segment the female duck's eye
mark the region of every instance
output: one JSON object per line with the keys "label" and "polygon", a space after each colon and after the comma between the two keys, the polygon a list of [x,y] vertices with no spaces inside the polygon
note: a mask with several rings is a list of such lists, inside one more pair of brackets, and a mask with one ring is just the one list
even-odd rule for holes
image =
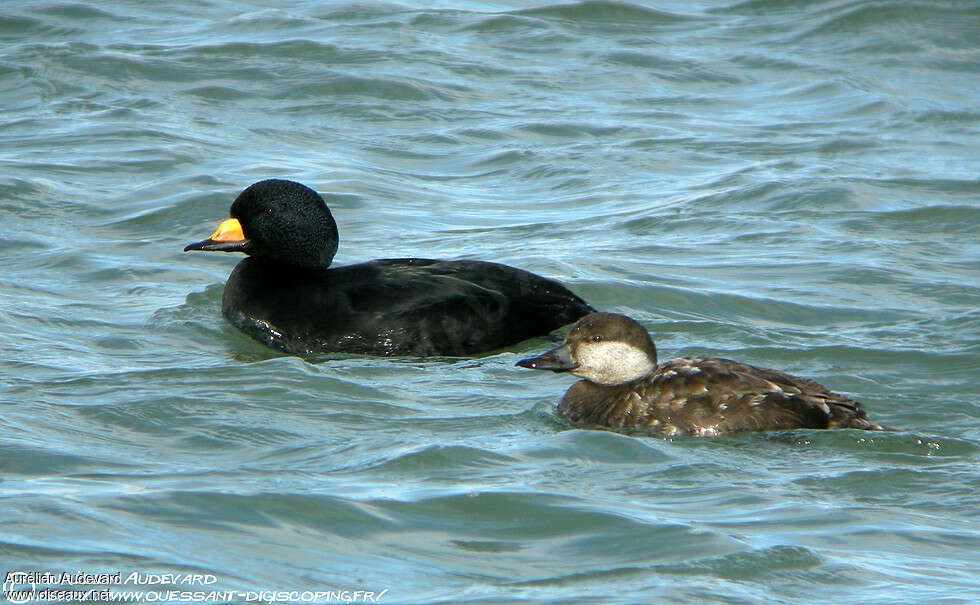
{"label": "female duck's eye", "polygon": [[597,335],[592,337],[592,341],[595,342],[601,342],[602,340],[602,336],[599,336]]}

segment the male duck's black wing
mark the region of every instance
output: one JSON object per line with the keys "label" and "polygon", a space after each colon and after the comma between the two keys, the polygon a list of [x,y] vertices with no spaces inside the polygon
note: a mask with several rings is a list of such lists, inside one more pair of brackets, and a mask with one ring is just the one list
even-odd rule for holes
{"label": "male duck's black wing", "polygon": [[541,336],[570,323],[591,312],[591,307],[559,283],[520,269],[485,261],[444,261],[421,259],[389,259],[372,262],[389,280],[396,283],[411,282],[413,288],[420,288],[418,294],[392,307],[389,321],[406,327],[410,331],[415,327],[415,351],[403,354],[424,355],[467,355],[499,349],[534,337]]}

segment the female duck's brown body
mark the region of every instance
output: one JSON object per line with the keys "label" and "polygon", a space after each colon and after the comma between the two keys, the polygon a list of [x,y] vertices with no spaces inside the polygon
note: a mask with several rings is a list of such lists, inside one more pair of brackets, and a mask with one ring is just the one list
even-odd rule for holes
{"label": "female duck's brown body", "polygon": [[738,430],[776,430],[797,428],[882,430],[881,426],[868,420],[860,404],[843,395],[832,392],[815,381],[726,359],[691,357],[674,359],[657,365],[655,345],[645,329],[627,316],[596,312],[580,320],[567,336],[563,345],[538,357],[517,362],[522,367],[568,372],[583,378],[567,391],[558,407],[559,413],[576,422],[619,428],[627,427],[656,429],[666,433],[711,436]]}

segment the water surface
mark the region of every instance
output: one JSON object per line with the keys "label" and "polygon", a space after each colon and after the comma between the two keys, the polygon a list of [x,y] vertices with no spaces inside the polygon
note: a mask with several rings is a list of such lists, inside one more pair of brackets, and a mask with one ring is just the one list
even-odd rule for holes
{"label": "water surface", "polygon": [[[217,1],[203,4],[12,2],[0,18],[0,350],[2,354],[0,433],[0,570],[213,574],[217,590],[385,590],[384,603],[911,602],[969,603],[980,600],[978,341],[980,85],[980,3],[830,1],[495,3],[444,1],[425,9],[394,3]],[[559,279],[600,309],[631,314],[652,331],[662,355],[717,354],[812,377],[863,402],[873,420],[902,429],[894,433],[796,431],[701,440],[576,429],[553,415],[570,378],[514,368],[514,361],[553,344],[543,338],[474,359],[295,358],[276,354],[235,331],[220,316],[221,289],[236,257],[182,254],[183,245],[208,235],[242,187],[269,176],[300,180],[324,194],[341,228],[340,265],[393,255],[496,260]]]}

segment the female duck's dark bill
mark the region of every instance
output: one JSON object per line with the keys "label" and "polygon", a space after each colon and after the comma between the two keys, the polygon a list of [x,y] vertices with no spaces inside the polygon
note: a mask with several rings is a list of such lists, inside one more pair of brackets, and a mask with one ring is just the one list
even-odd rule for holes
{"label": "female duck's dark bill", "polygon": [[580,366],[573,362],[571,356],[570,348],[563,344],[551,350],[536,357],[520,360],[514,365],[531,369],[550,370],[557,373],[572,370]]}
{"label": "female duck's dark bill", "polygon": [[215,231],[208,239],[198,242],[189,244],[184,248],[185,252],[194,250],[209,251],[240,252],[244,252],[249,244],[249,240],[245,238],[240,222],[236,219],[230,218],[222,222]]}

